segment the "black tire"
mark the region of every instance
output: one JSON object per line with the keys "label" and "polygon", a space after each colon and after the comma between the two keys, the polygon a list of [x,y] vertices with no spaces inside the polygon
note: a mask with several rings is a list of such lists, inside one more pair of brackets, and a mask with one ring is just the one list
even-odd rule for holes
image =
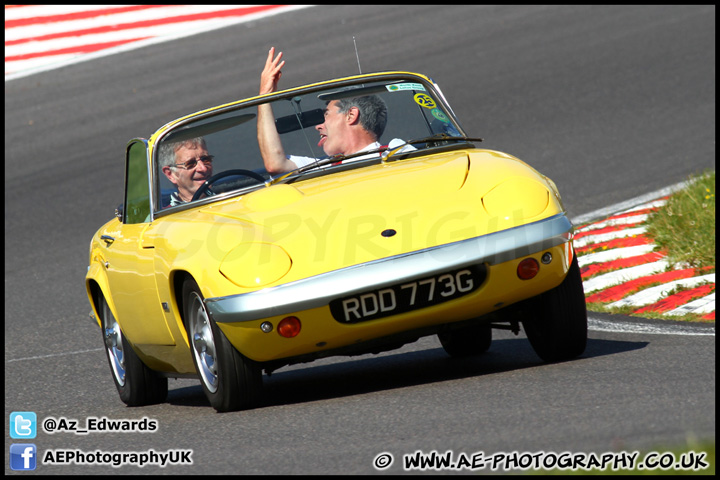
{"label": "black tire", "polygon": [[448,355],[459,358],[483,354],[489,349],[492,341],[492,328],[488,325],[473,325],[437,334],[441,344]]}
{"label": "black tire", "polygon": [[262,372],[258,365],[240,354],[230,343],[224,334],[208,315],[200,289],[192,278],[186,278],[182,291],[184,318],[190,344],[192,356],[203,389],[211,405],[219,412],[225,412],[252,408],[259,403],[262,390]]}
{"label": "black tire", "polygon": [[587,314],[584,291],[579,266],[575,256],[565,278],[559,286],[537,297],[535,305],[539,312],[537,316],[523,320],[523,327],[534,350],[540,358],[547,362],[554,362],[572,359],[582,354],[586,348],[587,338]]}
{"label": "black tire", "polygon": [[140,406],[161,403],[166,400],[168,391],[168,380],[146,366],[137,355],[123,333],[104,296],[100,294],[98,300],[99,311],[101,318],[103,339],[105,346],[105,351],[112,374],[113,379],[121,399],[127,406]]}

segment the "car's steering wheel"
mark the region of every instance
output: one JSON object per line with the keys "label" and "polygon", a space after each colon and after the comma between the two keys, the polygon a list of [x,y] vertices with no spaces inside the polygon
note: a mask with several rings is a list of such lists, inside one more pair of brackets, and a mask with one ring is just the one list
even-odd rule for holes
{"label": "car's steering wheel", "polygon": [[213,176],[207,180],[197,189],[192,198],[191,201],[196,201],[206,192],[214,193],[211,188],[211,185],[223,178],[231,176],[240,175],[250,177],[264,184],[266,180],[261,174],[250,170],[242,169],[233,169],[221,172]]}

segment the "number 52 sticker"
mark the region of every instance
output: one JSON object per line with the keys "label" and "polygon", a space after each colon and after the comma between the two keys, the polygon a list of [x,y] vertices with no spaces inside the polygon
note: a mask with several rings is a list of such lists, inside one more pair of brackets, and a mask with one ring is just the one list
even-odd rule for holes
{"label": "number 52 sticker", "polygon": [[430,109],[435,108],[436,104],[433,99],[429,96],[425,94],[421,93],[417,93],[414,97],[415,102],[424,107]]}

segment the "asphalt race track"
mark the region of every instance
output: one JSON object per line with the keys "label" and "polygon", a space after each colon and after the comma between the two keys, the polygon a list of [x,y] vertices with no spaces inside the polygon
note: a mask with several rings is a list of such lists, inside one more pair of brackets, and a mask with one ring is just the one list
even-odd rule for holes
{"label": "asphalt race track", "polygon": [[[543,365],[524,337],[500,332],[487,355],[463,362],[447,358],[434,336],[378,356],[336,358],[279,370],[266,380],[267,400],[263,407],[244,412],[215,414],[195,380],[171,380],[168,403],[129,410],[118,399],[103,352],[99,329],[91,323],[83,284],[90,238],[122,201],[124,147],[130,138],[149,135],[166,122],[193,111],[257,94],[259,74],[270,46],[283,50],[287,61],[280,87],[358,73],[352,36],[356,37],[363,72],[395,69],[424,72],[437,81],[470,135],[486,138],[485,147],[513,153],[556,181],[571,218],[681,181],[715,164],[715,7],[661,7],[319,6],[5,82],[5,412],[34,411],[39,419],[75,419],[83,427],[89,417],[157,421],[158,430],[148,433],[37,433],[37,452],[65,449],[108,452],[192,450],[193,465],[160,467],[65,465],[39,465],[36,473],[55,474],[186,474],[373,474],[376,455],[388,451],[395,461],[385,472],[402,473],[402,455],[423,452],[605,452],[684,445],[688,439],[715,439],[715,327],[644,321],[635,318],[592,315],[589,348],[579,360]],[[10,473],[7,452],[14,441],[7,433],[5,473]]]}

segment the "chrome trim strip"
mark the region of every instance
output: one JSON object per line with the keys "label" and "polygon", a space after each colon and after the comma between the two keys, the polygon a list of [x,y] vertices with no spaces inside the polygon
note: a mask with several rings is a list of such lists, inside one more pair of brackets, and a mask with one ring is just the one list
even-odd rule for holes
{"label": "chrome trim strip", "polygon": [[539,252],[567,242],[572,238],[572,222],[563,213],[533,223],[474,238],[382,259],[321,274],[293,282],[248,293],[223,297],[205,299],[207,310],[216,322],[231,323],[255,320],[323,306],[335,299],[459,268],[475,264],[485,263],[494,265]]}

